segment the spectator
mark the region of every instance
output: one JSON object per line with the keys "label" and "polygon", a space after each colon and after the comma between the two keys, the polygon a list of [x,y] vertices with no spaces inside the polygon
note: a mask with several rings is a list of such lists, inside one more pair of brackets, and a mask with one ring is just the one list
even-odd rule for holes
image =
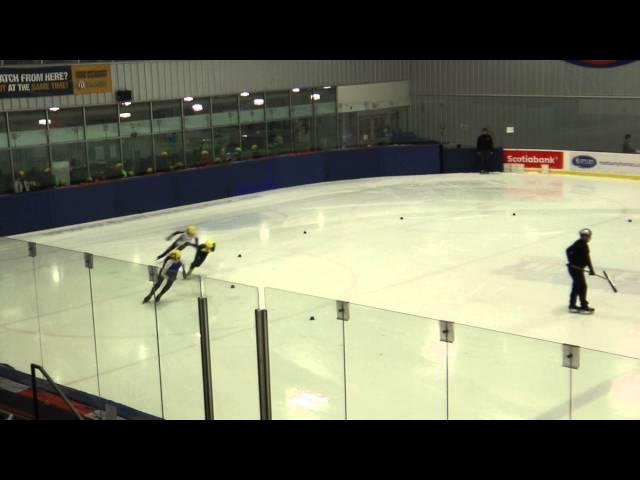
{"label": "spectator", "polygon": [[483,128],[482,133],[477,140],[477,153],[479,160],[479,167],[480,173],[489,173],[488,166],[488,162],[489,158],[493,156],[493,148],[494,150],[493,139],[489,133],[487,128]]}
{"label": "spectator", "polygon": [[118,162],[114,164],[109,166],[107,173],[106,178],[110,179],[117,178],[123,178],[128,176],[128,174],[124,168],[122,162]]}
{"label": "spectator", "polygon": [[0,170],[0,194],[3,193],[11,192],[13,190],[12,187],[11,177]]}
{"label": "spectator", "polygon": [[393,135],[391,130],[392,129],[387,126],[385,126],[383,130],[383,142],[387,144],[388,144],[392,143],[392,137]]}
{"label": "spectator", "polygon": [[20,170],[14,184],[15,193],[26,192],[30,191],[31,187],[31,183],[27,179],[24,171]]}
{"label": "spectator", "polygon": [[51,172],[50,167],[40,168],[34,166],[29,170],[28,178],[31,183],[32,190],[40,190],[50,188],[55,185],[55,178]]}
{"label": "spectator", "polygon": [[164,151],[162,151],[157,161],[157,170],[160,171],[167,171],[171,169],[171,167],[168,152]]}
{"label": "spectator", "polygon": [[205,165],[211,163],[208,150],[204,150],[203,148],[200,153],[200,165]]}
{"label": "spectator", "polygon": [[634,147],[631,142],[631,134],[626,134],[624,138],[624,142],[622,150],[623,153],[632,153],[634,154],[639,152],[634,148]]}
{"label": "spectator", "polygon": [[270,152],[275,154],[279,154],[285,151],[284,145],[284,141],[283,136],[279,134],[274,134],[276,135],[273,135],[270,142],[269,149]]}
{"label": "spectator", "polygon": [[72,158],[70,164],[70,180],[72,184],[80,183],[86,180],[87,174],[87,165],[79,165],[77,158]]}
{"label": "spectator", "polygon": [[40,179],[41,188],[51,188],[56,186],[56,178],[52,171],[51,167],[47,166],[42,171]]}

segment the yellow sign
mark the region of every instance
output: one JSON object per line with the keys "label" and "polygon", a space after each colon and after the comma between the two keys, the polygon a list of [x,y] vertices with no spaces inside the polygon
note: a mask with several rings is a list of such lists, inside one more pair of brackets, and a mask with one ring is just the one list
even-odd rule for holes
{"label": "yellow sign", "polygon": [[110,64],[88,64],[86,65],[71,65],[72,72],[73,94],[77,95],[99,93],[112,93],[112,85]]}

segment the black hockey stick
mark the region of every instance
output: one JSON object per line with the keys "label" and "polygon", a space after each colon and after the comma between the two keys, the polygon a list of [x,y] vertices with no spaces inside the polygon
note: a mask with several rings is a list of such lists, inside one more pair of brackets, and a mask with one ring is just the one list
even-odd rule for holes
{"label": "black hockey stick", "polygon": [[[609,276],[607,272],[603,270],[603,275],[594,274],[594,276],[604,279],[608,282],[612,289],[615,293],[619,293],[616,287]],[[572,265],[570,265],[570,269],[571,268],[584,271],[584,272],[588,272],[588,270],[583,270],[582,268]]]}
{"label": "black hockey stick", "polygon": [[618,291],[616,287],[606,271],[603,270],[604,277],[608,282],[611,287],[616,294]]}

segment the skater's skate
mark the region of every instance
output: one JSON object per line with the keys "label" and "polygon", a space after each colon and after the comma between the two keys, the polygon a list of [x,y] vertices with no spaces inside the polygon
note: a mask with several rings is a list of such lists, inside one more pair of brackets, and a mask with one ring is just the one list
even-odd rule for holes
{"label": "skater's skate", "polygon": [[579,306],[581,307],[573,306],[569,306],[569,312],[573,313],[586,314],[590,314],[594,313],[595,309],[591,307],[587,306]]}

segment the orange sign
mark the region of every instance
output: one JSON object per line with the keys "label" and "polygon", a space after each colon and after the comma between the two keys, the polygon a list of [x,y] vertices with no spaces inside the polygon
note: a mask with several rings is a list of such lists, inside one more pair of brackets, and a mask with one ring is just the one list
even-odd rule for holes
{"label": "orange sign", "polygon": [[77,95],[97,93],[112,93],[112,85],[110,64],[87,64],[85,65],[71,65],[72,72],[73,94]]}

